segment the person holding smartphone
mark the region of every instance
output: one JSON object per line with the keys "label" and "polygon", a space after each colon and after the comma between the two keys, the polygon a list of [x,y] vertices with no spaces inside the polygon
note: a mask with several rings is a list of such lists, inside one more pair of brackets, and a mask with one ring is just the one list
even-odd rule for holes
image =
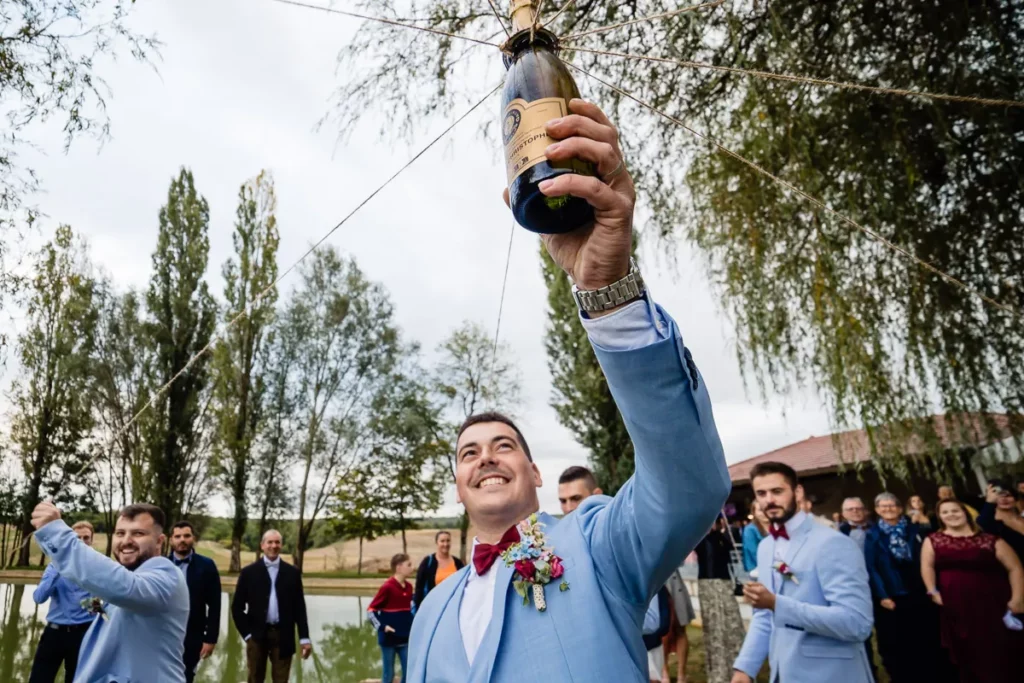
{"label": "person holding smartphone", "polygon": [[1013,549],[1019,559],[1024,564],[1024,520],[1017,511],[1017,497],[1006,482],[998,479],[993,479],[988,482],[986,493],[986,501],[978,517],[977,522],[981,529],[1003,540]]}

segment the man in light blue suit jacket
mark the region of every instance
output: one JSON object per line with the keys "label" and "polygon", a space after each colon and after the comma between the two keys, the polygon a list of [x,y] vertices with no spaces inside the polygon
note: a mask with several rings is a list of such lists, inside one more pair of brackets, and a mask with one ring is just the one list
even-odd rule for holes
{"label": "man in light blue suit jacket", "polygon": [[164,539],[164,513],[155,506],[142,504],[128,505],[120,511],[114,532],[113,549],[117,562],[85,546],[60,518],[60,512],[51,502],[42,502],[35,508],[32,517],[36,540],[61,575],[103,601],[103,618],[96,618],[83,638],[75,683],[184,683],[183,647],[189,611],[189,594],[184,577],[168,558],[160,555]]}
{"label": "man in light blue suit jacket", "polygon": [[772,682],[795,683],[871,683],[873,678],[863,643],[872,632],[873,618],[869,584],[863,554],[854,541],[796,509],[797,478],[793,469],[783,463],[765,462],[751,469],[751,479],[756,498],[769,519],[769,534],[758,544],[758,582],[745,585],[744,594],[754,607],[754,616],[740,653],[735,662],[732,683],[751,683],[767,658],[770,665]]}
{"label": "man in light blue suit jacket", "polygon": [[549,196],[572,195],[586,199],[594,208],[594,224],[574,232],[543,237],[550,255],[574,280],[587,331],[635,448],[635,472],[614,498],[592,495],[562,521],[539,513],[547,546],[561,559],[565,574],[546,586],[546,609],[540,611],[533,597],[524,602],[513,586],[513,569],[495,555],[522,539],[515,525],[537,511],[541,477],[522,432],[506,417],[493,413],[470,417],[460,429],[456,447],[457,494],[478,534],[474,542],[473,562],[430,592],[416,613],[409,648],[409,683],[520,683],[524,681],[583,681],[648,682],[647,654],[640,635],[644,615],[650,600],[712,524],[729,491],[729,480],[707,390],[673,320],[648,299],[638,272],[630,257],[634,185],[624,169],[615,129],[598,107],[575,99],[569,103],[570,116],[547,123],[547,132],[561,143],[546,149],[547,159],[561,163],[580,158],[595,164],[599,178],[567,173],[541,184],[540,191]]}

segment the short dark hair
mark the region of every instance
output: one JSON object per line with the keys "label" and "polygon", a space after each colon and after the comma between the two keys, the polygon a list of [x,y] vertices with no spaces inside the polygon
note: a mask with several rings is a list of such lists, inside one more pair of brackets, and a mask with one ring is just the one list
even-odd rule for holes
{"label": "short dark hair", "polygon": [[446,530],[439,530],[435,535],[435,543],[439,540],[442,535],[447,535],[447,536],[451,537],[451,535],[450,531]]}
{"label": "short dark hair", "polygon": [[751,469],[749,477],[752,485],[754,479],[758,477],[774,474],[781,474],[795,490],[798,483],[798,478],[794,469],[788,465],[778,462],[769,461],[760,463]]}
{"label": "short dark hair", "polygon": [[124,518],[129,520],[133,520],[138,516],[144,514],[151,516],[154,521],[154,525],[162,531],[166,523],[166,518],[162,509],[154,505],[146,503],[137,503],[127,505],[121,508],[118,514],[118,518]]}
{"label": "short dark hair", "polygon": [[393,556],[390,562],[391,572],[394,573],[397,569],[397,567],[410,559],[409,555],[404,553],[400,553]]}
{"label": "short dark hair", "polygon": [[196,532],[194,527],[192,523],[186,520],[180,520],[173,524],[172,529],[172,534],[175,529],[184,528],[188,528],[192,533],[195,537]]}
{"label": "short dark hair", "polygon": [[466,429],[476,424],[497,422],[507,425],[515,432],[518,442],[528,459],[532,462],[532,455],[525,439],[521,432],[512,420],[504,414],[493,411],[490,411],[468,416],[459,428],[456,438],[456,443]]}
{"label": "short dark hair", "polygon": [[583,480],[588,490],[592,491],[597,488],[597,484],[595,476],[588,468],[580,466],[571,466],[562,472],[557,483],[562,484],[569,483],[574,481]]}

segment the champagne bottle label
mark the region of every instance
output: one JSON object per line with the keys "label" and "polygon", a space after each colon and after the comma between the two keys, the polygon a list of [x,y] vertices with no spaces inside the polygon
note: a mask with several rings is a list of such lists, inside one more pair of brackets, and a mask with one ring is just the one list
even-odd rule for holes
{"label": "champagne bottle label", "polygon": [[506,107],[502,121],[502,132],[509,184],[525,171],[541,162],[546,160],[545,149],[556,141],[545,133],[545,125],[550,120],[563,117],[568,114],[566,102],[563,98],[553,97],[528,102],[519,98],[512,100]]}

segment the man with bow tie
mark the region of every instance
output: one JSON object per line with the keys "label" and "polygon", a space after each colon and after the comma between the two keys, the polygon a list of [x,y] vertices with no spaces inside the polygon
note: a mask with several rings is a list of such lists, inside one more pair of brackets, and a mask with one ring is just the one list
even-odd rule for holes
{"label": "man with bow tie", "polygon": [[871,683],[874,679],[863,643],[871,634],[873,623],[871,596],[863,553],[850,538],[815,521],[797,506],[797,475],[790,466],[776,462],[763,462],[754,467],[749,474],[756,499],[769,521],[769,535],[758,545],[758,577],[763,583],[753,582],[744,586],[744,595],[754,608],[753,618],[740,653],[735,662],[732,683],[752,683],[767,657],[771,670],[770,680],[788,683]]}
{"label": "man with bow tie", "polygon": [[[547,159],[569,168],[573,159],[589,160],[597,169],[598,177],[566,173],[540,184],[540,192],[552,198],[571,195],[586,199],[594,209],[594,222],[575,232],[543,236],[549,253],[574,281],[574,294],[585,328],[634,445],[635,473],[613,498],[599,494],[585,499],[574,512],[560,520],[538,512],[542,479],[524,435],[510,419],[496,412],[468,417],[457,433],[455,460],[457,495],[478,535],[473,541],[473,562],[430,592],[415,616],[409,647],[410,683],[518,683],[523,680],[648,682],[647,655],[641,636],[644,613],[653,596],[710,527],[731,488],[707,390],[674,320],[651,300],[630,254],[635,193],[611,123],[596,105],[572,99],[567,117],[547,122],[547,132],[557,143],[546,148]],[[523,571],[534,581],[552,580],[541,590],[525,583]]]}
{"label": "man with bow tie", "polygon": [[844,521],[839,526],[839,531],[848,536],[856,543],[862,552],[864,551],[867,531],[871,525],[867,517],[867,512],[862,500],[858,497],[850,497],[843,500],[841,513]]}

